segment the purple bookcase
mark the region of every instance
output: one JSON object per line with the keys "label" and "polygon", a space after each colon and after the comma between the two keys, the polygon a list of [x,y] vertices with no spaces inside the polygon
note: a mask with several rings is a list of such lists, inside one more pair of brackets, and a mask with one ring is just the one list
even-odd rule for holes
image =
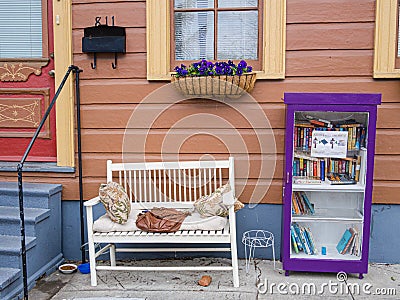
{"label": "purple bookcase", "polygon": [[284,101],[287,106],[286,123],[284,182],[283,203],[283,223],[282,252],[283,268],[288,276],[290,271],[358,273],[360,279],[368,270],[368,262],[373,176],[377,107],[381,102],[381,94],[312,93],[285,93]]}

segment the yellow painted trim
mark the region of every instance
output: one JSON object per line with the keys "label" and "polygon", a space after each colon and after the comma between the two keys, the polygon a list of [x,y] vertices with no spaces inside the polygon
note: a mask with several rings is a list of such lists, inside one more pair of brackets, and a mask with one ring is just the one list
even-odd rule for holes
{"label": "yellow painted trim", "polygon": [[[72,0],[53,0],[53,17],[54,39],[54,52],[55,74],[55,86],[58,87],[64,76],[68,68],[72,63],[73,59],[72,50]],[[57,148],[57,165],[73,167],[75,165],[74,154],[74,110],[73,83],[72,76],[70,76],[63,89],[57,101],[56,108],[56,126]]]}
{"label": "yellow painted trim", "polygon": [[146,14],[147,18],[146,21],[147,37],[146,35],[147,43],[147,80],[169,80],[170,64],[170,9],[169,0],[146,0]]}
{"label": "yellow painted trim", "polygon": [[263,57],[263,65],[262,72],[257,74],[257,79],[281,79],[285,78],[285,61],[286,39],[286,0],[269,0],[264,2],[264,13],[263,11],[264,19],[263,30],[264,34]]}
{"label": "yellow painted trim", "polygon": [[[170,13],[169,0],[146,0],[147,34],[147,80],[170,80],[170,62]],[[286,39],[286,0],[269,0],[264,2],[263,32],[264,36],[263,54],[262,71],[257,72],[257,79],[281,79],[285,78],[285,61]]]}
{"label": "yellow painted trim", "polygon": [[397,8],[398,0],[377,0],[376,5],[375,39],[374,60],[374,78],[396,78],[400,77],[400,69],[395,69],[396,47],[396,40],[397,36],[396,32],[397,28]]}

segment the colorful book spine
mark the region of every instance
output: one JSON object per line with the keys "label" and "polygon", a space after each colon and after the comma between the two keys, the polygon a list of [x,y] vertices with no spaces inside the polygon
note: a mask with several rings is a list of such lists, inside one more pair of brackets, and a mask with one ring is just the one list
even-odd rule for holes
{"label": "colorful book spine", "polygon": [[304,243],[302,238],[301,237],[301,233],[299,227],[295,222],[293,225],[293,226],[296,234],[298,238],[299,242],[301,246],[301,249],[305,252],[306,252],[306,248],[304,247],[306,247]]}
{"label": "colorful book spine", "polygon": [[298,247],[297,242],[294,235],[294,232],[291,228],[291,233],[292,245],[295,252],[295,253],[299,253],[299,251]]}
{"label": "colorful book spine", "polygon": [[303,248],[301,244],[301,242],[293,225],[291,225],[291,231],[293,234],[298,250],[301,251],[303,250]]}
{"label": "colorful book spine", "polygon": [[320,180],[323,181],[325,180],[325,160],[321,159],[320,162]]}
{"label": "colorful book spine", "polygon": [[346,229],[346,230],[343,235],[336,247],[338,253],[342,253],[346,246],[352,236],[351,231],[350,233],[349,229]]}
{"label": "colorful book spine", "polygon": [[314,212],[314,208],[313,206],[309,200],[305,192],[300,192],[300,195],[302,199],[303,199],[309,210],[311,214],[314,214],[315,210]]}
{"label": "colorful book spine", "polygon": [[310,228],[307,227],[306,230],[307,234],[312,246],[314,254],[317,254],[318,252],[315,242],[315,240],[314,239],[311,231]]}

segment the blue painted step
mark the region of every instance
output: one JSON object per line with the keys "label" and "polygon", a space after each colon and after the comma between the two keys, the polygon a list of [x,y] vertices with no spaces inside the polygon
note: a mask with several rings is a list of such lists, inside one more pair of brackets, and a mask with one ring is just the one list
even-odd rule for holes
{"label": "blue painted step", "polygon": [[[28,183],[24,183],[23,186],[24,203],[24,207],[39,208],[50,208],[50,205],[57,202],[61,200],[61,194],[62,186],[55,184],[44,184]],[[8,206],[19,207],[18,188],[17,182],[0,182],[0,206]]]}
{"label": "blue painted step", "polygon": [[[37,279],[44,274],[55,271],[57,267],[63,260],[62,254],[61,231],[61,194],[62,186],[55,184],[29,183],[24,183],[23,187],[24,195],[24,214],[26,234],[27,263],[28,283],[29,288],[33,287]],[[18,187],[17,182],[0,182],[0,300],[15,300],[17,296],[21,294],[23,288],[22,277],[19,206]]]}
{"label": "blue painted step", "polygon": [[23,272],[19,269],[13,268],[0,268],[0,299],[6,300],[10,299],[9,296],[10,294],[14,294],[15,289],[17,289],[19,285],[20,280],[22,273]]}
{"label": "blue painted step", "polygon": [[[4,235],[11,235],[18,236],[20,233],[20,219],[19,208],[15,207],[7,206],[0,206],[0,233]],[[24,209],[25,231],[27,236],[35,236],[35,225],[41,222],[50,216],[50,209],[26,208]]]}
{"label": "blue painted step", "polygon": [[[12,268],[19,267],[21,259],[20,257],[21,253],[21,241],[19,236],[0,235],[0,266],[4,267],[8,267]],[[36,246],[36,237],[26,237],[26,245],[27,257],[28,257],[30,250]]]}

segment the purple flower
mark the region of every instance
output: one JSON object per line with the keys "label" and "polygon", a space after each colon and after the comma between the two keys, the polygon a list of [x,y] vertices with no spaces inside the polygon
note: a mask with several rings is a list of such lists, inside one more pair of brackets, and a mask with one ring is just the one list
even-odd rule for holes
{"label": "purple flower", "polygon": [[245,69],[247,65],[246,61],[242,60],[241,60],[238,65],[238,69],[239,67]]}
{"label": "purple flower", "polygon": [[200,60],[191,64],[187,67],[183,64],[174,68],[176,73],[175,77],[196,76],[203,76],[226,75],[241,75],[246,72],[252,72],[252,67],[247,65],[247,63],[245,60],[241,60],[237,66],[232,60],[224,61],[218,61],[214,63],[205,59]]}

